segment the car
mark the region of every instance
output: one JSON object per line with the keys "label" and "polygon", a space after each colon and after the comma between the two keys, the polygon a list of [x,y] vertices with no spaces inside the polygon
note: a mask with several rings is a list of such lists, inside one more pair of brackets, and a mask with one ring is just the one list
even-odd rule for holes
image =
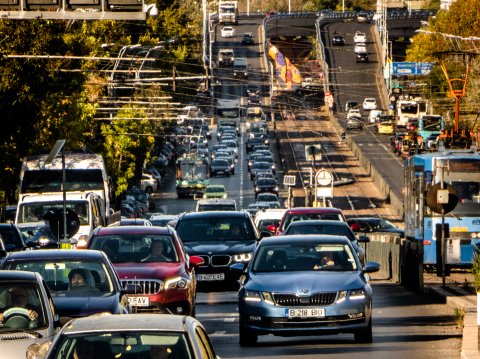
{"label": "car", "polygon": [[352,117],[348,119],[346,123],[346,130],[363,130],[363,122],[361,118],[353,117]]}
{"label": "car", "polygon": [[[10,254],[3,263],[1,269],[6,270],[19,270],[37,272],[43,277],[53,298],[53,302],[59,315],[65,317],[75,318],[99,313],[128,314],[132,311],[128,301],[128,295],[135,292],[136,288],[132,287],[122,287],[116,271],[106,254],[101,251],[93,250],[45,249],[39,250],[16,252]],[[73,271],[80,271],[85,280],[85,284],[81,286],[75,286],[71,279]]]}
{"label": "car", "polygon": [[[280,204],[278,201],[279,187],[278,183],[275,179],[267,178],[256,178],[254,185],[255,197],[256,201],[263,202],[277,202],[280,208]],[[263,195],[265,197],[272,194],[277,199],[272,201],[270,195],[267,201],[258,197]]]}
{"label": "car", "polygon": [[332,45],[337,46],[345,46],[345,39],[342,35],[338,34],[334,34],[332,38]]}
{"label": "car", "polygon": [[219,50],[218,57],[218,61],[219,67],[232,66],[233,66],[234,57],[234,53],[233,49],[225,48]]}
{"label": "car", "polygon": [[[62,324],[58,316],[49,290],[40,274],[35,272],[15,270],[16,271],[0,271],[0,311],[3,315],[3,320],[0,327],[0,336],[2,339],[0,346],[3,358],[24,358],[27,350],[30,345],[44,341],[51,341]],[[15,297],[18,294],[24,294],[28,294],[27,299],[28,303],[26,307],[20,307],[19,302],[22,298]],[[28,316],[28,308],[36,312],[38,317],[32,321]],[[63,323],[69,320],[61,318]]]}
{"label": "car", "polygon": [[378,134],[382,134],[393,135],[395,132],[395,123],[391,121],[383,121],[377,123],[377,132]]}
{"label": "car", "polygon": [[377,107],[377,101],[375,98],[371,97],[366,97],[368,98],[365,98],[362,104],[362,106],[363,110],[367,111],[371,110],[375,110]]}
{"label": "car", "polygon": [[17,206],[15,205],[5,205],[1,207],[0,208],[0,222],[3,223],[14,223],[15,221]]}
{"label": "car", "polygon": [[231,173],[231,170],[230,165],[226,159],[213,159],[209,166],[209,169],[210,177],[212,177],[220,175],[230,177]]}
{"label": "car", "polygon": [[157,191],[158,187],[158,182],[156,178],[151,174],[147,173],[142,173],[141,182],[141,189],[147,193],[152,193]]}
{"label": "car", "polygon": [[359,43],[355,43],[354,49],[354,53],[356,54],[361,53],[367,53],[367,48],[366,44],[362,42],[357,42]]}
{"label": "car", "polygon": [[254,223],[260,233],[268,232],[271,234],[275,234],[275,231],[268,231],[270,226],[276,227],[275,228],[279,226],[281,219],[286,211],[286,209],[276,209],[270,208],[268,209],[261,210],[255,213],[254,219]]}
{"label": "car", "polygon": [[221,36],[224,38],[229,38],[234,36],[235,32],[234,28],[230,26],[224,26],[221,30]]}
{"label": "car", "polygon": [[250,45],[254,44],[254,38],[252,33],[250,32],[246,32],[248,33],[244,33],[243,35],[241,44],[244,45]]}
{"label": "car", "polygon": [[359,236],[357,237],[349,224],[348,223],[348,218],[346,223],[342,221],[330,220],[319,220],[297,221],[291,223],[286,230],[285,235],[310,235],[308,234],[317,235],[329,235],[344,236],[350,240],[356,251],[363,265],[365,256],[365,250],[358,243],[368,243],[370,239],[366,236]]}
{"label": "car", "polygon": [[361,53],[356,53],[356,62],[367,62],[369,61],[368,54],[367,52],[363,52]]}
{"label": "car", "polygon": [[363,267],[350,240],[343,236],[303,235],[293,235],[265,238],[259,243],[249,266],[242,263],[237,263],[230,266],[232,270],[243,274],[238,292],[239,340],[241,346],[255,345],[260,335],[298,336],[346,333],[353,333],[356,342],[369,343],[373,340],[372,319],[372,290],[367,273],[377,272],[381,266],[376,262],[367,262]]}
{"label": "car", "polygon": [[262,103],[262,98],[260,94],[250,94],[247,99],[247,103],[249,106],[254,105],[261,105]]}
{"label": "car", "polygon": [[294,208],[287,209],[279,224],[278,228],[270,228],[269,231],[275,231],[277,235],[283,235],[291,222],[295,221],[306,220],[337,220],[342,221],[346,223],[346,219],[343,213],[340,209],[333,207],[296,207]]}
{"label": "car", "polygon": [[5,250],[8,252],[17,251],[21,251],[27,248],[22,234],[19,229],[15,224],[11,223],[0,223],[0,237],[3,241],[5,246]]}
{"label": "car", "polygon": [[352,108],[348,111],[347,116],[347,120],[353,118],[357,119],[361,119],[362,117],[362,115],[359,109],[357,108]]}
{"label": "car", "polygon": [[229,264],[241,262],[248,263],[257,244],[261,237],[253,223],[251,216],[245,211],[207,211],[203,212],[190,212],[180,215],[175,228],[185,247],[186,252],[191,256],[200,256],[205,262],[196,269],[196,273],[199,290],[225,290],[238,288],[238,276],[230,272]]}
{"label": "car", "polygon": [[271,204],[272,203],[266,202],[256,202],[258,201],[251,203],[247,206],[246,211],[252,216],[254,216],[260,211],[268,209],[272,209]]}
{"label": "car", "polygon": [[275,168],[275,162],[273,157],[272,154],[266,154],[262,153],[254,152],[252,156],[249,156],[247,163],[247,170],[250,171],[252,166],[256,162],[266,162],[271,163],[271,167],[272,173],[276,174],[275,173],[276,169]]}
{"label": "car", "polygon": [[357,217],[353,218],[348,218],[347,222],[350,226],[354,232],[370,233],[375,232],[379,232],[394,233],[400,235],[402,238],[404,235],[404,230],[387,220],[382,218],[374,217]]}
{"label": "car", "polygon": [[[203,263],[203,259],[195,256],[187,256],[183,246],[174,229],[170,227],[154,227],[126,226],[124,227],[100,227],[95,230],[88,244],[87,248],[91,250],[102,250],[106,252],[117,272],[124,287],[128,285],[137,287],[137,292],[129,297],[129,302],[136,312],[157,312],[195,315],[195,300],[196,290],[195,267]],[[163,255],[151,256],[152,247],[159,243],[163,244]]]}
{"label": "car", "polygon": [[365,33],[361,31],[356,31],[353,39],[355,44],[356,43],[366,43],[367,41],[367,37]]}
{"label": "car", "polygon": [[150,220],[143,218],[122,218],[120,221],[119,225],[122,226],[133,226],[131,225],[138,226],[152,226],[152,224],[150,221]]}
{"label": "car", "polygon": [[102,358],[106,359],[115,358],[184,358],[201,359],[205,358],[214,359],[218,357],[205,329],[201,323],[191,316],[163,314],[133,314],[126,317],[111,316],[81,318],[73,320],[59,331],[52,342],[44,341],[28,348],[27,358],[40,358],[42,352],[46,353],[45,359],[86,358]]}
{"label": "car", "polygon": [[356,16],[356,21],[359,23],[369,23],[370,21],[370,17],[367,13],[363,12],[359,12]]}
{"label": "car", "polygon": [[262,192],[257,195],[256,201],[263,202],[273,202],[278,203],[279,208],[280,206],[280,201],[278,195],[274,193],[270,192]]}
{"label": "car", "polygon": [[202,199],[197,201],[196,208],[195,212],[214,211],[236,211],[237,209],[236,201],[233,199]]}
{"label": "car", "polygon": [[247,84],[246,92],[246,96],[248,97],[252,95],[258,95],[260,96],[262,91],[260,86],[256,84]]}
{"label": "car", "polygon": [[256,178],[258,173],[261,172],[270,172],[273,174],[272,168],[272,164],[268,162],[264,161],[255,161],[252,165],[250,171],[250,178],[253,182]]}
{"label": "car", "polygon": [[227,198],[227,193],[224,185],[222,184],[211,184],[206,186],[205,190],[204,199],[212,199],[216,198],[225,199]]}
{"label": "car", "polygon": [[347,101],[345,105],[345,112],[347,112],[347,113],[352,109],[358,109],[359,105],[360,104],[356,101]]}
{"label": "car", "polygon": [[234,59],[233,68],[233,77],[236,78],[248,79],[249,75],[247,58],[243,58],[237,57]]}
{"label": "car", "polygon": [[149,220],[152,224],[152,226],[164,227],[165,226],[170,225],[171,222],[175,221],[178,217],[178,215],[174,214],[155,213],[150,216]]}
{"label": "car", "polygon": [[377,123],[380,117],[383,113],[382,110],[371,110],[368,116],[369,123]]}

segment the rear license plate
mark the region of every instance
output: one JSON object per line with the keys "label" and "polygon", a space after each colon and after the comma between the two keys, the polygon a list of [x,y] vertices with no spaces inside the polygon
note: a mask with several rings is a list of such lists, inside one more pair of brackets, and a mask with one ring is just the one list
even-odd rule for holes
{"label": "rear license plate", "polygon": [[286,309],[285,312],[286,317],[291,318],[316,318],[325,317],[325,309],[323,308],[308,308],[306,309]]}
{"label": "rear license plate", "polygon": [[218,274],[197,274],[197,280],[200,281],[218,281],[223,280],[225,279],[225,275],[224,273],[220,273]]}
{"label": "rear license plate", "polygon": [[129,304],[132,306],[144,307],[148,307],[149,305],[149,297],[128,297]]}

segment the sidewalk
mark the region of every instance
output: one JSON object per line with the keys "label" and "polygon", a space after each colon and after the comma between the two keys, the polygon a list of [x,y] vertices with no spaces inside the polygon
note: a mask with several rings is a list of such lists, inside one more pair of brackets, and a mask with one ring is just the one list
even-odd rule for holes
{"label": "sidewalk", "polygon": [[463,309],[465,313],[462,339],[461,356],[462,359],[480,359],[479,342],[479,334],[477,322],[477,296],[465,288],[462,283],[468,282],[473,283],[468,279],[472,274],[465,274],[448,277],[444,287],[442,286],[441,279],[432,275],[425,281],[425,290],[442,297],[444,297],[447,305],[454,309]]}

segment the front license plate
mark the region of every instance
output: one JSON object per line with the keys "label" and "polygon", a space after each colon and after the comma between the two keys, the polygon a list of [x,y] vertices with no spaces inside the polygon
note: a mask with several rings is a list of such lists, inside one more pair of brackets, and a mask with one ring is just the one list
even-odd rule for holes
{"label": "front license plate", "polygon": [[220,273],[218,274],[197,274],[197,280],[200,281],[218,281],[226,279],[224,273]]}
{"label": "front license plate", "polygon": [[149,297],[128,297],[129,304],[132,306],[144,307],[148,307],[149,305]]}
{"label": "front license plate", "polygon": [[324,308],[308,308],[306,309],[286,309],[285,311],[286,317],[291,318],[314,318],[325,317],[325,312]]}

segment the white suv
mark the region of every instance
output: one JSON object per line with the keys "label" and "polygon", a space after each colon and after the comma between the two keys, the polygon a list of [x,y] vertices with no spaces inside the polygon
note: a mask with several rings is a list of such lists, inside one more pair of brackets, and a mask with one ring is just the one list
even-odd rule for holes
{"label": "white suv", "polygon": [[157,179],[152,176],[151,174],[144,173],[142,174],[141,185],[141,189],[147,193],[150,193],[154,192],[158,190]]}

